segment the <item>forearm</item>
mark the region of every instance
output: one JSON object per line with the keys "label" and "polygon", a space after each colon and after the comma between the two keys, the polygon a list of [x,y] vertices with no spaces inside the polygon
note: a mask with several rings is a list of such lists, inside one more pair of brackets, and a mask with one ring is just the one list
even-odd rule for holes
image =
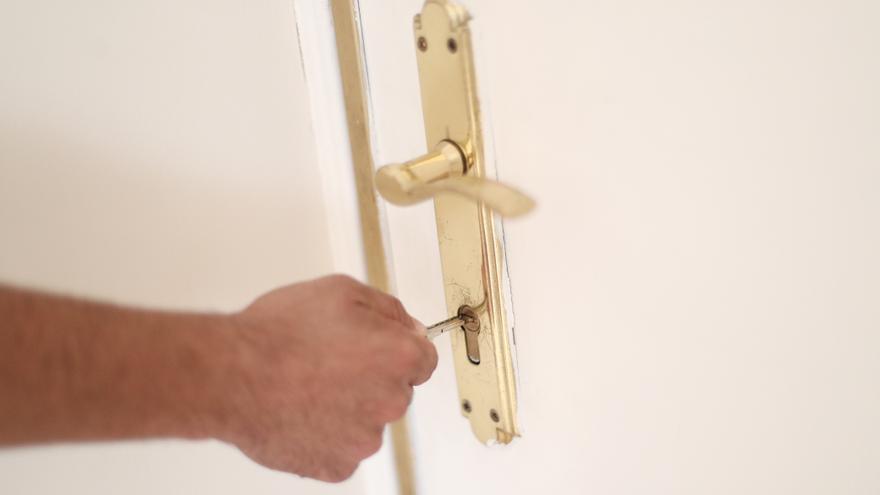
{"label": "forearm", "polygon": [[226,316],[144,311],[93,303],[0,287],[0,445],[61,441],[157,437],[201,438],[214,435],[222,422],[221,407],[223,384],[232,368],[223,364],[234,359],[229,341],[233,330]]}
{"label": "forearm", "polygon": [[65,441],[158,437],[215,438],[237,445],[244,453],[268,467],[328,481],[341,481],[350,476],[360,461],[380,449],[384,425],[403,416],[412,398],[413,386],[427,381],[437,364],[436,350],[397,299],[344,276],[332,276],[282,287],[262,295],[243,310],[227,316],[146,311],[87,302],[0,287],[0,446]]}

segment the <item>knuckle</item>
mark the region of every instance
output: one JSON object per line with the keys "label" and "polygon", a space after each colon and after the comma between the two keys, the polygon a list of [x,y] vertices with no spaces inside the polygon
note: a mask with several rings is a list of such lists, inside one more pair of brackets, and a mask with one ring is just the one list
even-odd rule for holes
{"label": "knuckle", "polygon": [[342,461],[325,469],[322,478],[325,481],[337,483],[344,481],[351,477],[354,473],[358,466],[358,462],[348,461]]}
{"label": "knuckle", "polygon": [[434,345],[428,345],[429,360],[430,364],[429,368],[432,374],[436,368],[438,364],[439,360],[439,356],[436,349]]}
{"label": "knuckle", "polygon": [[363,288],[362,284],[350,276],[342,274],[327,276],[327,280],[332,289],[344,294],[353,294],[358,292]]}
{"label": "knuckle", "polygon": [[391,296],[392,300],[391,305],[392,305],[392,309],[395,315],[401,322],[408,323],[410,319],[408,313],[402,303],[398,298]]}
{"label": "knuckle", "polygon": [[381,430],[378,433],[369,435],[355,444],[354,447],[354,454],[359,459],[363,459],[371,456],[380,450],[382,443],[382,435]]}
{"label": "knuckle", "polygon": [[334,274],[326,277],[325,279],[335,285],[354,285],[356,282],[354,278],[348,275],[344,274]]}
{"label": "knuckle", "polygon": [[380,410],[380,420],[386,422],[394,421],[405,415],[409,405],[409,397],[407,397],[403,394],[395,394],[387,398],[383,406]]}
{"label": "knuckle", "polygon": [[360,305],[364,305],[367,298],[366,294],[367,288],[358,282],[345,276],[345,281],[333,286],[331,297],[341,304],[343,308],[349,308]]}
{"label": "knuckle", "polygon": [[421,349],[417,342],[412,339],[400,339],[397,354],[399,362],[403,368],[409,369],[420,366],[423,359],[423,354]]}

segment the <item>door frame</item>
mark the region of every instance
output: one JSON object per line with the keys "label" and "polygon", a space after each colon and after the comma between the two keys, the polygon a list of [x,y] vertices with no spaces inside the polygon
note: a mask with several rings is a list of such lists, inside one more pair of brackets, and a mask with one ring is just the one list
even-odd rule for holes
{"label": "door frame", "polygon": [[[361,24],[356,0],[326,0],[321,2],[294,0],[293,4],[303,72],[309,97],[312,127],[321,182],[334,270],[354,277],[389,293],[394,293],[394,277],[388,249],[387,223],[383,206],[377,199],[372,180],[374,170],[369,100],[364,62]],[[416,494],[413,456],[407,421],[405,417],[386,428],[382,449],[362,464],[358,474],[364,478],[365,494]]]}

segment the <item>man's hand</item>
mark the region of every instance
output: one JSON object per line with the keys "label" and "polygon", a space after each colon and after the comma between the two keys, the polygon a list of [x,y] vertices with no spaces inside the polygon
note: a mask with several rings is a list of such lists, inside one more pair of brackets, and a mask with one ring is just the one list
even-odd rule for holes
{"label": "man's hand", "polygon": [[338,481],[348,478],[360,461],[380,448],[384,425],[404,415],[415,386],[429,379],[438,359],[420,324],[410,318],[397,299],[345,277],[335,276],[281,288],[262,296],[243,311],[230,315],[142,310],[0,287],[0,446],[56,442],[168,437],[220,439],[234,444],[251,457],[265,466],[323,480]]}
{"label": "man's hand", "polygon": [[384,425],[399,418],[405,413],[413,394],[413,387],[426,381],[436,367],[437,355],[434,346],[426,339],[423,327],[409,316],[398,299],[343,276],[332,276],[310,282],[288,286],[266,294],[234,317],[240,338],[240,387],[229,391],[235,412],[224,436],[256,461],[269,467],[327,481],[342,481],[352,474],[361,460],[380,449]]}

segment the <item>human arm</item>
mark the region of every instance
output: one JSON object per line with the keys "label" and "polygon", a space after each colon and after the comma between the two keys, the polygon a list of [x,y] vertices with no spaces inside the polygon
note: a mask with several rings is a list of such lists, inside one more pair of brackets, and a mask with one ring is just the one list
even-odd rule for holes
{"label": "human arm", "polygon": [[215,438],[235,444],[249,456],[269,467],[334,482],[348,477],[360,461],[380,448],[383,425],[403,415],[412,396],[412,387],[426,381],[436,365],[437,354],[396,299],[345,277],[334,276],[278,289],[263,296],[242,311],[231,314],[178,313],[140,310],[0,287],[0,445],[158,437]]}

